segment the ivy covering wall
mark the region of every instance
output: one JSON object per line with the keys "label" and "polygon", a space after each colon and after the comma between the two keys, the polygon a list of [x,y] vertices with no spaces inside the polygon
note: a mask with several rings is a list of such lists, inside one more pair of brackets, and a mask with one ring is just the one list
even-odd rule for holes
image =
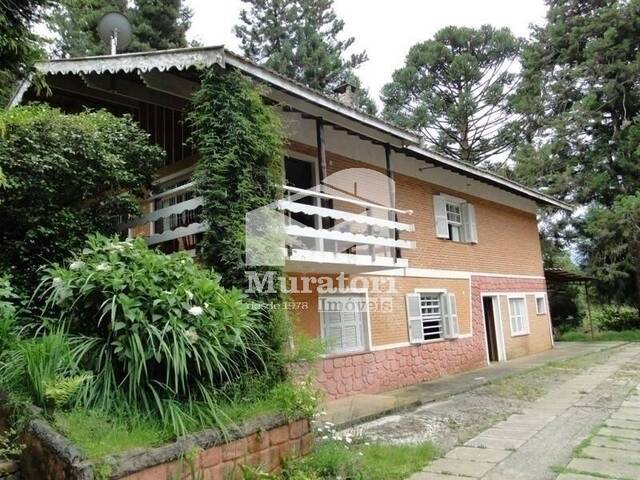
{"label": "ivy covering wall", "polygon": [[[193,176],[197,193],[203,197],[204,216],[210,225],[201,248],[201,260],[221,274],[223,286],[245,288],[247,281],[245,274],[245,213],[269,204],[281,196],[284,136],[279,118],[274,111],[264,104],[260,93],[251,81],[236,71],[223,71],[213,68],[203,72],[200,89],[194,94],[190,118],[194,131],[192,139],[201,156]],[[282,309],[266,307],[282,304],[282,294],[254,294],[255,302],[263,304],[262,317],[270,336],[268,340],[275,352],[279,352],[283,338]],[[252,267],[253,272],[261,269]]]}

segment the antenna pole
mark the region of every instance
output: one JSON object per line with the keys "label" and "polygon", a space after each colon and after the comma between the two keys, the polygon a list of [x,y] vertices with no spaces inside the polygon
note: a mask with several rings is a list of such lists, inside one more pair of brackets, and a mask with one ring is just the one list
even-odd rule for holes
{"label": "antenna pole", "polygon": [[111,55],[115,55],[117,54],[116,47],[117,47],[118,29],[114,28],[111,35],[110,43],[111,51]]}

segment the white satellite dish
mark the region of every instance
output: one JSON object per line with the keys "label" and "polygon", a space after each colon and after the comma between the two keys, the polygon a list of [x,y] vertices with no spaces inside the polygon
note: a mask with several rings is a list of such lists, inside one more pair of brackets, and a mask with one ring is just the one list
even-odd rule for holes
{"label": "white satellite dish", "polygon": [[126,48],[132,37],[132,30],[131,25],[128,20],[123,14],[116,12],[105,13],[98,23],[97,28],[98,34],[104,43],[110,46],[111,55],[116,55],[117,51]]}

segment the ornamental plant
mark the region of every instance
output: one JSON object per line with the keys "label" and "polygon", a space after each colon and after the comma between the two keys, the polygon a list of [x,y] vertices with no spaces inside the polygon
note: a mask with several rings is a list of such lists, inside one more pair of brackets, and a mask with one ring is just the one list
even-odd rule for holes
{"label": "ornamental plant", "polygon": [[94,376],[79,395],[84,406],[108,409],[136,408],[164,421],[176,433],[182,433],[193,425],[218,423],[216,390],[248,373],[262,370],[266,348],[261,338],[262,333],[241,290],[222,288],[217,274],[198,266],[185,252],[167,255],[149,249],[143,239],[123,242],[95,234],[89,238],[84,249],[69,262],[47,268],[36,294],[44,303],[44,307],[68,332],[74,357],[82,369]]}
{"label": "ornamental plant", "polygon": [[45,105],[30,105],[0,111],[0,170],[5,179],[0,189],[0,217],[4,220],[0,229],[0,270],[10,271],[18,287],[31,291],[38,284],[38,268],[50,262],[61,262],[72,251],[81,247],[87,234],[97,232],[109,234],[114,232],[117,218],[139,210],[137,197],[142,195],[143,188],[151,183],[155,169],[162,163],[164,153],[160,147],[149,145],[148,134],[141,129],[130,116],[117,117],[105,111],[87,111],[76,114],[67,114]]}

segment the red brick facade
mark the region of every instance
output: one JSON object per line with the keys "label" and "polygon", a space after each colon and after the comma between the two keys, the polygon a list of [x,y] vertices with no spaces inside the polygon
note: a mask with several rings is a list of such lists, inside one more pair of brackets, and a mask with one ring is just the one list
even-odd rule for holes
{"label": "red brick facade", "polygon": [[[462,337],[454,340],[442,340],[429,343],[403,346],[343,356],[332,357],[323,359],[318,366],[317,383],[326,393],[328,399],[335,399],[359,393],[372,393],[390,390],[437,378],[443,376],[486,366],[488,362],[481,294],[488,293],[545,292],[546,288],[544,279],[471,276],[472,326],[471,336]],[[508,330],[508,315],[505,310],[502,316],[507,358],[515,358],[523,347],[527,354],[551,348],[547,316],[535,320],[529,304],[531,334],[512,339]]]}

